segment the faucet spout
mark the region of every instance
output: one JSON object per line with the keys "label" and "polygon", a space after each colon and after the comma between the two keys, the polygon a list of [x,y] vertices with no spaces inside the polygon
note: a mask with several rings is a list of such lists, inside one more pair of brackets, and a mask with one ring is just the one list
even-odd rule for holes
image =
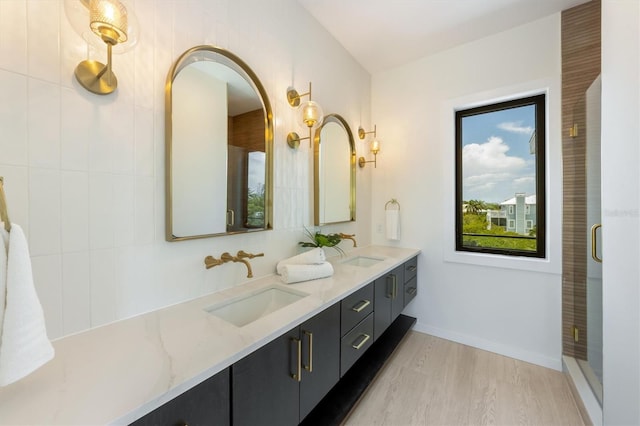
{"label": "faucet spout", "polygon": [[357,243],[355,239],[355,234],[347,234],[339,233],[339,237],[342,239],[347,239],[352,241],[353,243],[353,247],[357,247]]}

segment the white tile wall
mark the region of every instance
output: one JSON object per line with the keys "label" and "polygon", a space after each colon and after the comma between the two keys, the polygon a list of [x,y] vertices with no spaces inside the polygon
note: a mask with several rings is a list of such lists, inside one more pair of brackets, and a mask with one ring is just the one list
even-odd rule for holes
{"label": "white tile wall", "polygon": [[[286,146],[286,133],[298,128],[285,98],[286,87],[294,85],[301,90],[312,80],[315,99],[329,112],[342,114],[355,131],[360,124],[370,125],[370,76],[293,0],[134,0],[133,7],[140,25],[140,38],[134,49],[114,57],[114,69],[120,83],[116,94],[100,97],[82,89],[72,75],[77,63],[87,58],[105,61],[106,51],[88,46],[67,21],[63,0],[0,0],[0,173],[3,177],[12,221],[21,225],[29,238],[35,282],[44,309],[50,337],[56,338],[244,282],[246,273],[240,265],[227,265],[209,270],[203,268],[203,257],[242,249],[266,254],[252,262],[256,277],[272,273],[277,261],[296,252],[296,242],[303,238],[302,227],[312,222],[312,152],[304,143],[297,153]],[[169,66],[187,47],[208,43],[232,50],[249,64],[265,84],[275,115],[274,231],[247,235],[172,243],[164,242],[164,86]],[[370,242],[369,220],[370,188],[368,172],[358,171],[358,223],[331,227],[335,231],[356,232],[360,246]]]}

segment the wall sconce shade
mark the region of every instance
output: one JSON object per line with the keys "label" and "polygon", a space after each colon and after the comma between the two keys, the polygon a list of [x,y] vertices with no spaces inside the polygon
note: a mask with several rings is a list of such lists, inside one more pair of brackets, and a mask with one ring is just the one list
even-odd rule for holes
{"label": "wall sconce shade", "polygon": [[360,139],[364,139],[367,134],[373,133],[375,139],[371,143],[370,149],[374,156],[374,160],[367,161],[364,157],[359,157],[358,162],[360,168],[364,168],[367,163],[374,163],[374,168],[378,167],[377,166],[377,155],[380,151],[380,142],[376,139],[377,133],[377,127],[378,126],[374,125],[374,130],[367,132],[361,127],[358,128],[358,135]]}
{"label": "wall sconce shade", "polygon": [[[294,149],[297,149],[301,140],[309,139],[311,144],[312,129],[316,128],[322,123],[324,116],[322,108],[318,103],[311,100],[312,92],[311,81],[309,84],[309,91],[300,95],[295,88],[290,87],[287,91],[287,99],[290,106],[298,108],[297,115],[298,121],[304,124],[309,130],[309,136],[302,138],[295,132],[290,132],[287,136],[287,142],[290,147]],[[308,95],[309,99],[307,102],[301,103],[300,98]]]}
{"label": "wall sconce shade", "polygon": [[[137,22],[134,15],[127,9],[123,2],[116,0],[65,0],[65,7],[69,20],[74,28],[86,40],[92,44],[91,40],[99,40],[93,34],[99,37],[100,42],[107,47],[107,65],[93,60],[84,60],[76,67],[75,74],[77,80],[84,88],[95,94],[104,95],[111,93],[117,88],[117,79],[112,70],[112,47],[125,43],[135,44],[137,40],[137,32],[132,24]],[[82,15],[84,24],[80,30],[76,21]],[[90,25],[86,25],[88,19]]]}

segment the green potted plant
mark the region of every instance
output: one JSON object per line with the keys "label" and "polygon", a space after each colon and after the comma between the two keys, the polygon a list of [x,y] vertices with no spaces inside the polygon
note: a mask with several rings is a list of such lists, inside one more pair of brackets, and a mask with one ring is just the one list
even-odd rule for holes
{"label": "green potted plant", "polygon": [[344,250],[337,245],[343,240],[340,235],[335,233],[329,234],[322,234],[319,230],[313,233],[305,227],[305,234],[309,239],[309,241],[302,241],[298,243],[300,247],[306,248],[329,247],[334,248],[341,255],[345,254]]}

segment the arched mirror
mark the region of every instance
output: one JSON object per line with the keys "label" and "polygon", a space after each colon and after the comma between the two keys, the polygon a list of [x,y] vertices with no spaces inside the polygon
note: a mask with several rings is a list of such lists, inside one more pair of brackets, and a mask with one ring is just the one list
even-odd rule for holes
{"label": "arched mirror", "polygon": [[183,53],[172,66],[167,77],[165,92],[166,184],[166,240],[174,241],[272,229],[272,169],[273,115],[266,91],[253,71],[238,57],[223,49],[206,45],[192,48]]}
{"label": "arched mirror", "polygon": [[355,221],[356,201],[356,153],[353,135],[348,123],[339,114],[330,114],[325,116],[321,125],[316,131],[314,139],[314,225],[321,225],[351,221]]}

